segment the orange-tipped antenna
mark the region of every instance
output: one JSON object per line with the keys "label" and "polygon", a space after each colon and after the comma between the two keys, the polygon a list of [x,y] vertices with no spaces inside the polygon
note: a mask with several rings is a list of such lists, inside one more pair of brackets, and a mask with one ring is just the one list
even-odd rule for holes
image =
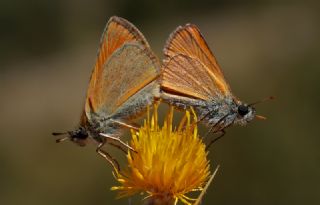
{"label": "orange-tipped antenna", "polygon": [[70,138],[70,136],[67,136],[62,138],[56,139],[56,143],[59,143],[64,141]]}
{"label": "orange-tipped antenna", "polygon": [[255,115],[255,119],[256,118],[260,120],[266,120],[267,118],[263,116],[259,115]]}
{"label": "orange-tipped antenna", "polygon": [[269,100],[273,100],[276,98],[274,96],[270,96],[262,100],[256,101],[258,102],[250,103],[249,106],[250,106],[258,104]]}
{"label": "orange-tipped antenna", "polygon": [[[58,139],[56,139],[56,143],[59,143],[66,140],[70,138],[69,134],[68,136],[63,137]],[[66,135],[69,133],[67,132],[60,133],[54,132],[53,132],[52,135],[55,136]]]}

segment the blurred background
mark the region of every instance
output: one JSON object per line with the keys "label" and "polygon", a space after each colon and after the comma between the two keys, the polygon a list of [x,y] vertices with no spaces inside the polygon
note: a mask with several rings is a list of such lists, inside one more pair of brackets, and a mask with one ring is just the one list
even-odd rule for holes
{"label": "blurred background", "polygon": [[[110,187],[118,184],[111,174],[111,167],[95,153],[95,145],[80,148],[69,142],[56,144],[51,132],[69,130],[77,126],[82,108],[89,78],[94,62],[101,33],[109,17],[116,15],[126,18],[134,24],[143,32],[157,55],[162,58],[162,48],[168,36],[176,27],[190,22],[198,25],[216,56],[235,95],[244,101],[249,103],[271,95],[276,96],[276,100],[257,105],[258,113],[269,118],[265,121],[254,121],[246,127],[233,127],[228,129],[225,137],[211,147],[210,154],[212,169],[220,163],[221,167],[202,204],[261,204],[292,204],[320,204],[320,140],[319,136],[320,72],[319,56],[320,46],[320,21],[319,4],[309,1],[266,1],[262,0],[241,2],[233,0],[203,1],[180,0],[172,1],[144,1],[108,0],[86,1],[70,0],[60,1],[38,0],[34,1],[0,0],[0,22],[1,26],[0,39],[0,131],[0,204],[62,204],[129,204],[128,199],[116,200],[116,192],[110,191]],[[110,149],[112,154],[117,154],[118,150]],[[136,198],[134,204],[139,204]]]}

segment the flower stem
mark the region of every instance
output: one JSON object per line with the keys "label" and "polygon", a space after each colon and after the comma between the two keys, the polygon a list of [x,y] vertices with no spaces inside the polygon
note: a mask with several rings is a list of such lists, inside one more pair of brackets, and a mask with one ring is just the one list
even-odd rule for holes
{"label": "flower stem", "polygon": [[145,200],[145,201],[144,205],[174,205],[175,203],[175,199],[171,197],[159,196],[153,196],[149,198]]}

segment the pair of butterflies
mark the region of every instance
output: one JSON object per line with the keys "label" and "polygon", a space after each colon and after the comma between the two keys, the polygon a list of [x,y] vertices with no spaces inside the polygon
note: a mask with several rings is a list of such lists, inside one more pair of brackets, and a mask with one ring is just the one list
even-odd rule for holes
{"label": "pair of butterflies", "polygon": [[256,117],[254,108],[241,102],[233,95],[215,58],[197,27],[191,24],[178,27],[169,38],[164,49],[165,58],[162,67],[143,35],[137,28],[125,19],[113,16],[108,22],[100,41],[100,46],[94,68],[90,80],[84,107],[79,126],[76,130],[63,133],[52,133],[56,135],[66,134],[68,136],[57,140],[58,142],[68,139],[82,146],[86,144],[87,140],[91,137],[98,143],[97,152],[111,163],[115,168],[119,169],[117,162],[106,152],[102,148],[105,142],[126,150],[122,147],[131,148],[119,139],[123,127],[133,128],[132,121],[145,111],[147,107],[159,99],[181,109],[185,109],[192,106],[201,120],[214,128],[215,132],[220,131],[224,132],[224,128],[234,124],[244,125]]}

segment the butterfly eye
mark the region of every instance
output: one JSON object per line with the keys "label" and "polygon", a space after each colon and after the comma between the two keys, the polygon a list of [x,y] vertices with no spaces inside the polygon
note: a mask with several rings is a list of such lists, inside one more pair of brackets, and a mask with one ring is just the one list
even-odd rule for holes
{"label": "butterfly eye", "polygon": [[83,140],[87,138],[88,137],[88,133],[86,132],[84,128],[80,127],[80,128],[74,131],[72,131],[69,133],[72,139],[75,140]]}
{"label": "butterfly eye", "polygon": [[247,106],[243,105],[239,105],[238,108],[238,112],[241,116],[245,116],[249,111]]}

